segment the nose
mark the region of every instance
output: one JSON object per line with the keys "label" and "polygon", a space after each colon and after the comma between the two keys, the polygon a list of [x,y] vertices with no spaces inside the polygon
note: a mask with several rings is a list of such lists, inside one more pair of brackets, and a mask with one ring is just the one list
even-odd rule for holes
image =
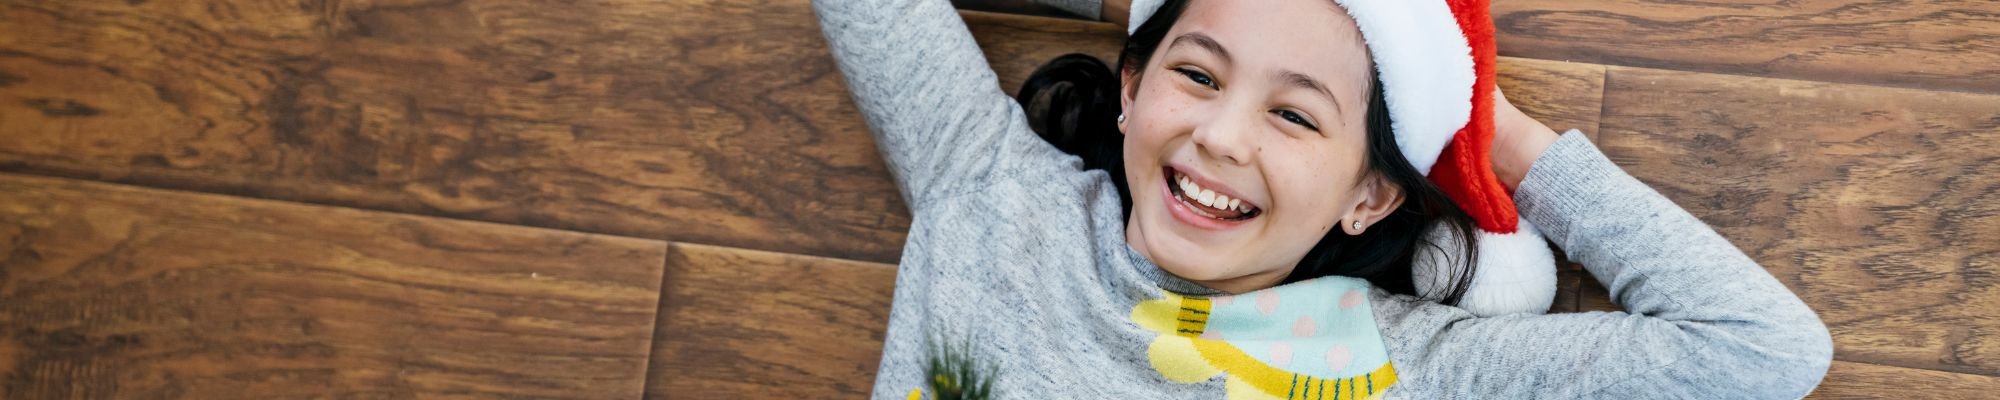
{"label": "nose", "polygon": [[1253,154],[1251,141],[1260,124],[1256,117],[1261,117],[1261,112],[1240,109],[1244,107],[1229,107],[1223,112],[1217,113],[1215,117],[1198,127],[1194,133],[1193,140],[1199,150],[1205,155],[1238,165],[1248,164]]}

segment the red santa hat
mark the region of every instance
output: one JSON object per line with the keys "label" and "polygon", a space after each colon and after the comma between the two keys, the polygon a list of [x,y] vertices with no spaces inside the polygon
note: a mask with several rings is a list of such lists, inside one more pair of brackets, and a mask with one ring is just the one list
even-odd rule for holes
{"label": "red santa hat", "polygon": [[[1354,19],[1372,56],[1388,109],[1397,145],[1406,159],[1440,188],[1475,221],[1479,237],[1476,274],[1458,306],[1479,315],[1547,312],[1555,293],[1554,255],[1535,229],[1518,216],[1512,197],[1491,169],[1490,153],[1494,135],[1494,100],[1497,54],[1487,0],[1333,0]],[[1458,255],[1428,249],[1419,251],[1413,266],[1418,294],[1436,299],[1451,289],[1448,281],[1457,275]],[[1142,24],[1165,0],[1133,0],[1130,30]],[[1458,247],[1459,237],[1441,224],[1430,231],[1430,240],[1446,252]]]}

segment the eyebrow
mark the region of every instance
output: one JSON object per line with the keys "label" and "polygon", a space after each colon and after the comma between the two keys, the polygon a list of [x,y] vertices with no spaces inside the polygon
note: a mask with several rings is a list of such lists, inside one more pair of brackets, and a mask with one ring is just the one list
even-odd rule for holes
{"label": "eyebrow", "polygon": [[1212,38],[1202,33],[1195,32],[1181,35],[1175,38],[1169,46],[1169,50],[1187,43],[1205,49],[1221,58],[1224,63],[1233,63],[1228,51],[1218,42]]}
{"label": "eyebrow", "polygon": [[1323,96],[1335,106],[1336,112],[1344,116],[1344,110],[1338,100],[1326,87],[1318,81],[1304,74],[1287,70],[1282,70],[1277,74],[1278,78],[1290,86],[1315,91]]}

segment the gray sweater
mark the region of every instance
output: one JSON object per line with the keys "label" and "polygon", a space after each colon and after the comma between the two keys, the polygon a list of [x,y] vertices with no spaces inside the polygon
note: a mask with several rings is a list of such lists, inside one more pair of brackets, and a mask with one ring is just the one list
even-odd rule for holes
{"label": "gray sweater", "polygon": [[[1103,171],[1082,171],[1079,160],[1046,144],[1031,131],[1019,106],[1002,90],[960,17],[946,0],[815,0],[815,8],[834,55],[914,216],[899,270],[889,328],[874,393],[876,399],[933,398],[925,363],[940,349],[956,349],[995,371],[993,390],[999,398],[1619,398],[1800,398],[1818,384],[1833,356],[1829,334],[1814,312],[1753,261],[1694,217],[1610,163],[1582,134],[1569,131],[1536,162],[1516,193],[1520,212],[1597,278],[1626,311],[1479,318],[1460,309],[1376,289],[1355,278],[1327,277],[1229,297],[1166,273],[1127,246],[1118,192]],[[1095,2],[1065,1],[1064,6],[1094,16]]]}

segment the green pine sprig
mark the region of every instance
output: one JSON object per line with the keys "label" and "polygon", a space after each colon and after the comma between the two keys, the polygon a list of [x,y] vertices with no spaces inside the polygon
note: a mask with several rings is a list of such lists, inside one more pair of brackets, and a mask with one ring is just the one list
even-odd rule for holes
{"label": "green pine sprig", "polygon": [[981,367],[978,361],[970,356],[964,345],[939,345],[932,341],[927,371],[928,383],[933,400],[986,400],[991,398],[993,378],[998,372],[990,366]]}

